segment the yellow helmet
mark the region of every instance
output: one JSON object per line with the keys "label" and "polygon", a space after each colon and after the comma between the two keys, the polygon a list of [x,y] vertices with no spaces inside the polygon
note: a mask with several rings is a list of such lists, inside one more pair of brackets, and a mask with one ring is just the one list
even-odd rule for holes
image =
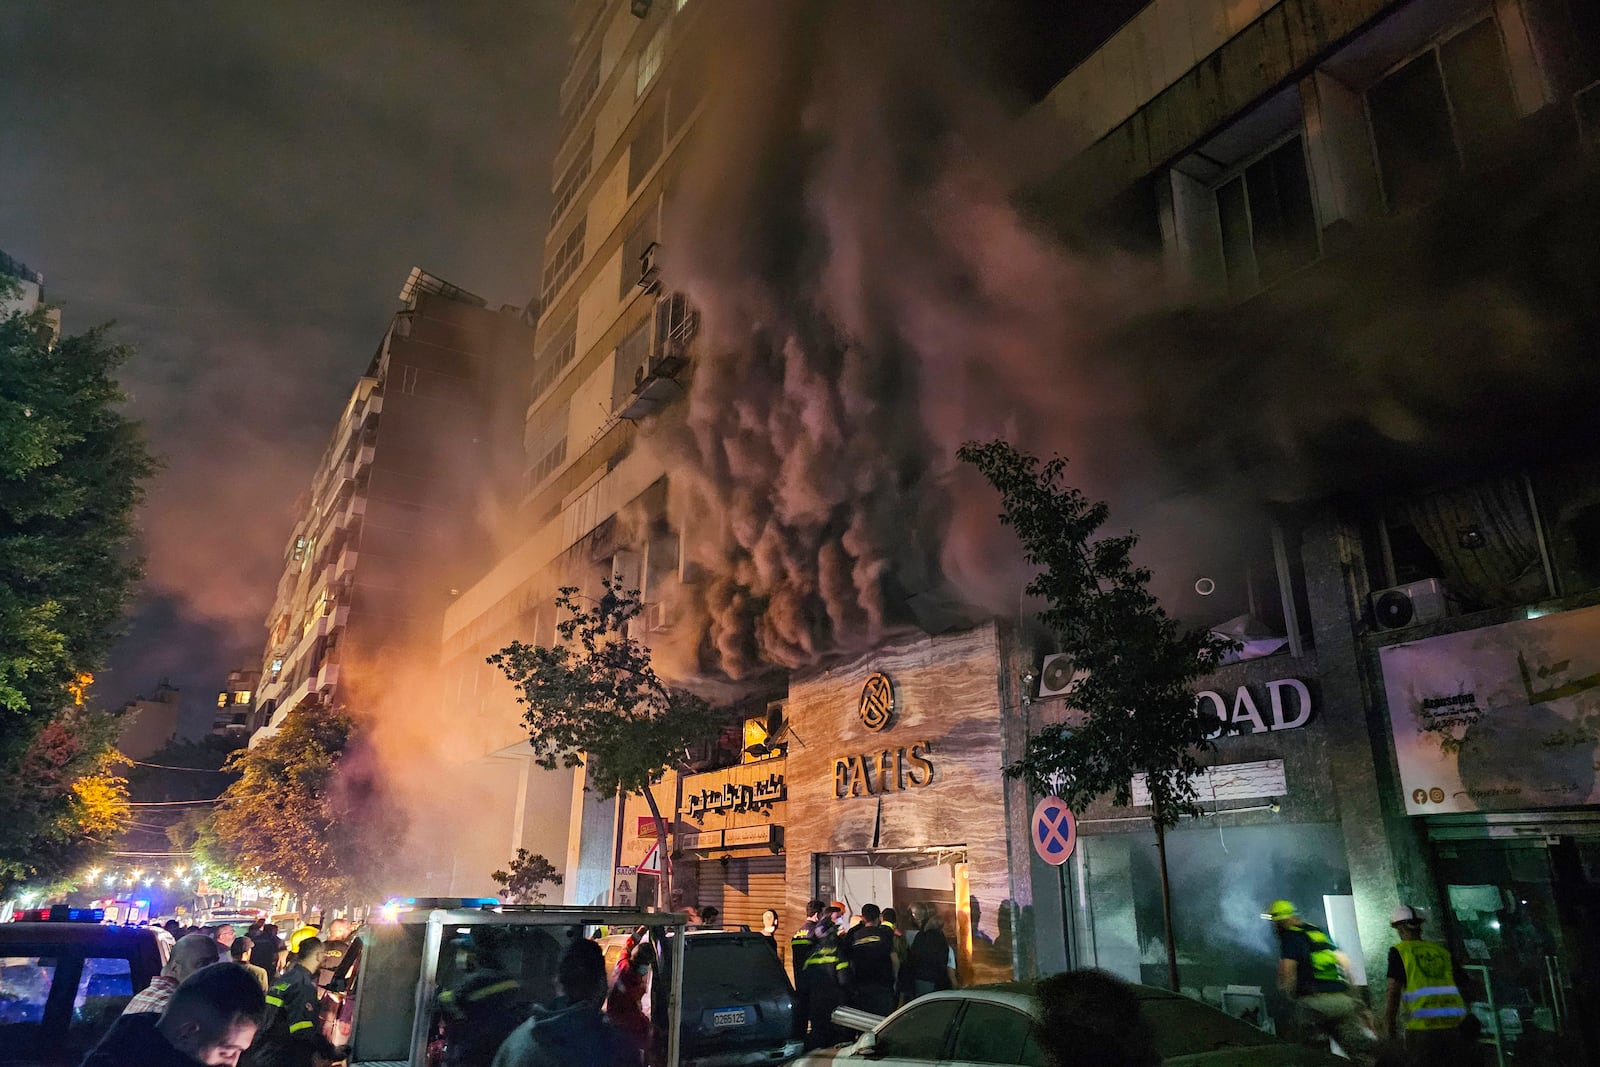
{"label": "yellow helmet", "polygon": [[288,937],[287,942],[290,953],[298,953],[301,944],[307,939],[318,936],[320,931],[317,926],[305,925],[295,929]]}
{"label": "yellow helmet", "polygon": [[1262,919],[1275,920],[1287,919],[1297,914],[1297,908],[1289,901],[1280,899],[1272,903],[1266,912],[1262,913]]}

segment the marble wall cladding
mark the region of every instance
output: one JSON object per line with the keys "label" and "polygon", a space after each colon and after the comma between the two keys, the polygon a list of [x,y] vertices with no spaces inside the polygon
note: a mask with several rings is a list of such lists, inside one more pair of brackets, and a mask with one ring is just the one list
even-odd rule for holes
{"label": "marble wall cladding", "polygon": [[[830,853],[964,847],[971,894],[980,915],[971,933],[973,944],[984,945],[1001,935],[1002,903],[1010,898],[1001,746],[1000,641],[993,624],[959,634],[910,636],[859,659],[792,679],[787,709],[797,740],[788,749],[786,830],[787,876],[786,924],[797,925],[813,892],[816,857]],[[889,678],[895,700],[889,722],[880,730],[869,729],[860,713],[863,687],[875,673]],[[987,979],[999,965],[980,952],[978,968]]]}

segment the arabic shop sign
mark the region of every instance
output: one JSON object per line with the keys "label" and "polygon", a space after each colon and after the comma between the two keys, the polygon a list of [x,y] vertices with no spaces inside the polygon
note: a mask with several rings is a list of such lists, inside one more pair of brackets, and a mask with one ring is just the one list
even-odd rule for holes
{"label": "arabic shop sign", "polygon": [[1405,807],[1409,814],[1512,810],[1600,803],[1600,778],[1595,765],[1600,753],[1600,607],[1592,607],[1381,648],[1379,652]]}
{"label": "arabic shop sign", "polygon": [[770,812],[773,806],[786,798],[785,779],[781,772],[772,772],[762,778],[749,782],[725,781],[697,788],[693,778],[686,782],[685,804],[689,820],[700,823],[709,815],[720,815]]}
{"label": "arabic shop sign", "polygon": [[1227,733],[1262,733],[1296,729],[1306,725],[1312,716],[1312,700],[1308,686],[1299,679],[1280,679],[1265,683],[1265,692],[1260,699],[1246,686],[1239,686],[1230,700],[1216,691],[1202,691],[1197,694],[1197,705],[1202,708],[1209,704],[1222,724],[1208,738],[1215,739]]}

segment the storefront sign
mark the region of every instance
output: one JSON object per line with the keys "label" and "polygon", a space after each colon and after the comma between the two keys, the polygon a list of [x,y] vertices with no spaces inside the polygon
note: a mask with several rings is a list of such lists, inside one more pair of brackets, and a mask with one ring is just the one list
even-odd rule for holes
{"label": "storefront sign", "polygon": [[[1213,739],[1229,734],[1249,732],[1255,734],[1295,729],[1305,726],[1312,716],[1312,701],[1309,687],[1299,679],[1280,679],[1265,683],[1265,697],[1259,698],[1246,686],[1240,686],[1230,700],[1214,690],[1197,692],[1197,706],[1203,708],[1209,704],[1221,723],[1217,731],[1208,736]],[[1293,695],[1286,699],[1286,691]]]}
{"label": "storefront sign", "polygon": [[834,759],[834,794],[836,799],[876,795],[925,787],[932,784],[935,778],[935,765],[931,759],[932,743],[925,740],[906,747]]}
{"label": "storefront sign", "polygon": [[863,724],[871,731],[881,731],[890,725],[894,711],[894,696],[892,683],[886,674],[875,673],[864,682],[859,701],[858,713]]}
{"label": "storefront sign", "polygon": [[[1276,759],[1207,767],[1192,779],[1196,795],[1201,804],[1258,799],[1280,798],[1288,794],[1284,760]],[[1132,802],[1134,806],[1150,806],[1150,797],[1146,775],[1136,775],[1132,781]]]}
{"label": "storefront sign", "polygon": [[729,828],[723,832],[723,843],[726,847],[757,846],[770,846],[774,841],[778,828],[770,824]]}
{"label": "storefront sign", "polygon": [[681,832],[678,836],[678,847],[683,850],[701,850],[721,847],[723,842],[723,830],[713,831]]}
{"label": "storefront sign", "polygon": [[1411,814],[1512,810],[1600,803],[1600,776],[1595,769],[1600,750],[1600,606],[1423,639],[1379,650],[1406,811]]}
{"label": "storefront sign", "polygon": [[752,783],[723,782],[719,787],[702,788],[686,794],[685,802],[689,819],[699,823],[709,814],[747,813],[768,811],[786,797],[784,776],[780,773],[774,772]]}

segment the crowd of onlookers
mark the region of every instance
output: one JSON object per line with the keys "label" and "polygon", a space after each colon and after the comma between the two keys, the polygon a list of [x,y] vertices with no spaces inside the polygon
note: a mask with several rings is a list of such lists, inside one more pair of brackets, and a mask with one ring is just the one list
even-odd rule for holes
{"label": "crowd of onlookers", "polygon": [[121,1015],[84,1061],[82,1067],[203,1064],[230,1067],[244,1060],[253,1067],[311,1067],[316,1058],[337,1059],[345,1052],[325,1036],[337,1005],[324,994],[349,946],[353,928],[346,919],[328,921],[325,941],[319,926],[303,925],[284,938],[274,924],[259,919],[241,932],[229,923],[210,928],[184,927],[175,919],[160,925],[175,939],[162,973],[129,1001]]}

